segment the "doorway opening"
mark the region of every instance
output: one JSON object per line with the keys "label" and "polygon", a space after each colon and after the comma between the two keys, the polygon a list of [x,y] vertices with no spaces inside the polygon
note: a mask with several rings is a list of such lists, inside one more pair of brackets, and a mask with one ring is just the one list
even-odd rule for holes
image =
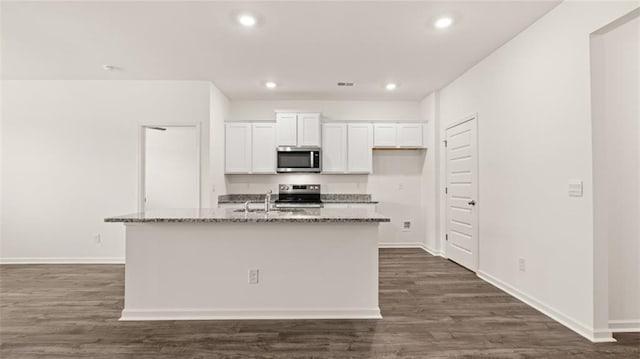
{"label": "doorway opening", "polygon": [[199,124],[161,125],[140,125],[139,184],[138,208],[140,212],[161,209],[190,208],[201,208],[200,197],[200,134]]}

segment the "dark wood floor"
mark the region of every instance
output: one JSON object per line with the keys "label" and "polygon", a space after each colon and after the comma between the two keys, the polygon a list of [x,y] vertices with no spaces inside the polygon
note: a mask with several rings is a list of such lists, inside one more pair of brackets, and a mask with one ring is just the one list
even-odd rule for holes
{"label": "dark wood floor", "polygon": [[640,358],[640,334],[617,335],[618,343],[593,344],[524,304],[479,279],[473,274],[442,258],[433,257],[418,249],[382,249],[380,253],[380,299],[384,320],[244,321],[197,321],[117,322],[123,303],[123,265],[7,265],[0,267],[0,332],[1,338],[0,355],[3,359],[16,358],[452,358]]}

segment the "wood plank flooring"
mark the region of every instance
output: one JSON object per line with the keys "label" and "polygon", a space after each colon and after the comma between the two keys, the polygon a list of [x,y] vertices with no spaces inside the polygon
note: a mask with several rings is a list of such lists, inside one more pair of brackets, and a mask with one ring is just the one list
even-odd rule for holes
{"label": "wood plank flooring", "polygon": [[444,259],[432,256],[418,249],[381,249],[380,254],[380,299],[384,320],[209,321],[118,322],[123,302],[124,267],[120,265],[5,265],[0,267],[0,357],[4,359],[27,358],[323,358],[640,358],[640,334],[617,335],[618,343],[593,344],[514,298],[477,278],[474,274]]}

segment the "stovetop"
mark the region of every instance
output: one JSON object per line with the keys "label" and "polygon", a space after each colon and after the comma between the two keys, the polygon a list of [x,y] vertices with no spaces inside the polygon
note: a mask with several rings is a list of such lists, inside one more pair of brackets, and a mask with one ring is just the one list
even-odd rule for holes
{"label": "stovetop", "polygon": [[278,200],[274,201],[277,203],[292,204],[321,204],[321,186],[318,184],[280,184],[279,189]]}

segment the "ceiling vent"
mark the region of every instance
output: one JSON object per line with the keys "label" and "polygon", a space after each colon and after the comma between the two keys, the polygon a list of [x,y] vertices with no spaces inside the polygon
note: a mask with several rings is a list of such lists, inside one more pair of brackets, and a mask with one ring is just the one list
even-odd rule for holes
{"label": "ceiling vent", "polygon": [[353,87],[354,85],[354,83],[352,82],[339,82],[338,81],[337,86],[342,87]]}

